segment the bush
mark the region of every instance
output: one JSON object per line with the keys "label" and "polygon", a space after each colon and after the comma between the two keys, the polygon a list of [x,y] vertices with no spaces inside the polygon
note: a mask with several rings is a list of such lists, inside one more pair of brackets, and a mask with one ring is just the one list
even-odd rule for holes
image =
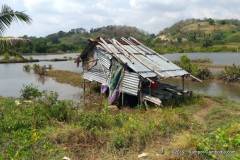
{"label": "bush", "polygon": [[58,94],[57,92],[49,91],[51,92],[43,91],[42,94],[41,100],[40,100],[42,104],[43,104],[49,107],[57,103],[58,101]]}
{"label": "bush", "polygon": [[61,101],[57,103],[52,105],[51,107],[48,107],[48,112],[49,116],[59,121],[64,122],[70,122],[72,118],[74,115],[73,110],[68,106],[66,102],[62,101]]}
{"label": "bush", "polygon": [[31,70],[31,66],[28,64],[27,64],[23,66],[23,70],[27,72],[30,72]]}
{"label": "bush", "polygon": [[29,100],[35,99],[41,97],[42,94],[37,87],[32,84],[28,85],[24,85],[23,90],[22,88],[20,92],[21,94],[21,98]]}
{"label": "bush", "polygon": [[220,78],[226,80],[224,81],[230,82],[239,81],[240,79],[240,65],[236,66],[238,65],[232,64],[234,65],[225,67],[224,71],[220,74]]}
{"label": "bush", "polygon": [[213,77],[212,73],[211,72],[208,68],[202,68],[204,69],[199,69],[197,76],[199,78],[203,80],[209,79]]}
{"label": "bush", "polygon": [[213,45],[213,40],[210,38],[205,38],[203,41],[202,46],[206,48],[207,48]]}
{"label": "bush", "polygon": [[37,64],[35,64],[34,63],[33,68],[34,73],[42,76],[42,75],[46,75],[47,73],[47,71],[46,66],[43,66],[43,67]]}
{"label": "bush", "polygon": [[195,76],[197,76],[199,69],[197,65],[190,62],[192,61],[185,55],[184,55],[182,56],[181,56],[179,64],[180,66],[181,67],[188,72]]}
{"label": "bush", "polygon": [[180,62],[174,62],[188,72],[194,76],[199,78],[203,80],[208,79],[210,79],[212,76],[212,74],[210,70],[206,68],[203,69],[199,68],[200,67],[196,64],[193,64],[189,58],[185,55],[183,55],[182,57],[181,55]]}
{"label": "bush", "polygon": [[99,112],[89,112],[87,113],[83,113],[80,115],[79,116],[79,122],[81,126],[85,129],[92,131],[94,131],[106,129],[111,128],[112,120],[112,116],[107,113],[103,112],[97,113]]}
{"label": "bush", "polygon": [[8,52],[5,52],[3,56],[3,60],[8,61],[10,58],[10,56]]}

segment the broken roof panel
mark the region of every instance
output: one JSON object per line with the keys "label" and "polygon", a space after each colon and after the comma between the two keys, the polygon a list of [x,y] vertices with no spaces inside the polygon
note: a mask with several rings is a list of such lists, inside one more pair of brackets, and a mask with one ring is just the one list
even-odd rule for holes
{"label": "broken roof panel", "polygon": [[140,75],[145,78],[150,77],[154,77],[158,76],[162,78],[166,78],[187,75],[189,75],[189,73],[179,67],[163,56],[160,55],[153,50],[147,47],[137,40],[135,38],[131,37],[129,39],[123,38],[122,37],[119,41],[115,39],[104,40],[103,38],[99,37],[96,42],[97,47],[103,49],[107,53],[121,61],[122,63],[127,64],[127,66]]}

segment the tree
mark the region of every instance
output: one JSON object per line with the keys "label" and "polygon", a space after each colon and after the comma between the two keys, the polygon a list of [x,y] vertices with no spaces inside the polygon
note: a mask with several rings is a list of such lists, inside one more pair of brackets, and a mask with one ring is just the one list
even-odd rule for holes
{"label": "tree", "polygon": [[7,28],[9,28],[12,23],[12,22],[17,21],[28,23],[28,24],[31,23],[32,19],[26,14],[24,12],[16,11],[15,11],[8,6],[7,5],[3,5],[1,10],[0,13],[0,42],[1,48],[5,48],[6,46],[15,44],[17,42],[21,41],[25,41],[25,39],[21,38],[6,37],[2,37],[3,34]]}
{"label": "tree", "polygon": [[203,40],[202,46],[206,48],[212,46],[213,44],[213,42],[211,38],[207,37]]}
{"label": "tree", "polygon": [[215,20],[211,18],[207,19],[207,21],[208,21],[210,25],[215,25]]}
{"label": "tree", "polygon": [[187,39],[190,41],[196,42],[197,38],[197,36],[196,32],[189,32],[187,35]]}

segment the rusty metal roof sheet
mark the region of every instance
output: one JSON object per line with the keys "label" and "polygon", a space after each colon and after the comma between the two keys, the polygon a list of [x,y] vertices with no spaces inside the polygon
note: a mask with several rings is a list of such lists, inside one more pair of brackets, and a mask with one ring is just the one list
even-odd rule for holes
{"label": "rusty metal roof sheet", "polygon": [[128,39],[124,38],[119,39],[121,40],[111,39],[105,40],[100,37],[97,40],[97,47],[102,49],[109,54],[114,57],[121,61],[122,63],[127,64],[127,66],[140,75],[145,78],[150,77],[154,77],[158,76],[162,78],[166,78],[187,75],[189,75],[189,73],[173,63],[169,60],[163,56],[160,55],[151,49],[147,47],[137,40],[132,37]]}

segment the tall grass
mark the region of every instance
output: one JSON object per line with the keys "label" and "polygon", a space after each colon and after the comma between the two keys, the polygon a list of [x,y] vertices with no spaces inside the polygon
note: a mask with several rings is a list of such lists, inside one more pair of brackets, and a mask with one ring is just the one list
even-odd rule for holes
{"label": "tall grass", "polygon": [[[75,159],[94,159],[101,158],[107,155],[112,159],[121,157],[125,157],[126,154],[137,154],[143,152],[147,149],[151,148],[151,144],[156,144],[164,140],[170,139],[172,143],[165,143],[166,146],[178,149],[190,149],[202,151],[207,151],[213,149],[226,149],[239,151],[239,122],[235,118],[235,123],[231,123],[230,117],[231,111],[239,112],[238,104],[227,102],[214,101],[220,104],[222,108],[226,108],[228,116],[221,121],[221,113],[210,110],[205,118],[206,124],[209,128],[205,130],[198,124],[192,115],[200,109],[202,105],[207,105],[201,102],[201,97],[185,103],[180,107],[158,108],[150,108],[148,111],[136,109],[125,109],[118,111],[112,111],[103,106],[99,109],[86,110],[73,107],[73,102],[65,101],[59,101],[56,93],[43,92],[38,90],[41,94],[33,96],[29,100],[28,96],[24,96],[20,99],[0,98],[0,143],[0,158],[5,159],[61,159],[65,156]],[[198,159],[210,158],[214,158],[214,154],[204,154]],[[29,87],[25,87],[22,91],[22,95],[29,95]],[[194,156],[186,157],[176,157],[174,158],[197,159]],[[225,127],[219,124],[229,121]],[[232,158],[238,155],[233,153]],[[31,90],[37,90],[37,88],[31,88]],[[170,158],[172,155],[165,155]],[[212,114],[216,115],[214,118]]]}

